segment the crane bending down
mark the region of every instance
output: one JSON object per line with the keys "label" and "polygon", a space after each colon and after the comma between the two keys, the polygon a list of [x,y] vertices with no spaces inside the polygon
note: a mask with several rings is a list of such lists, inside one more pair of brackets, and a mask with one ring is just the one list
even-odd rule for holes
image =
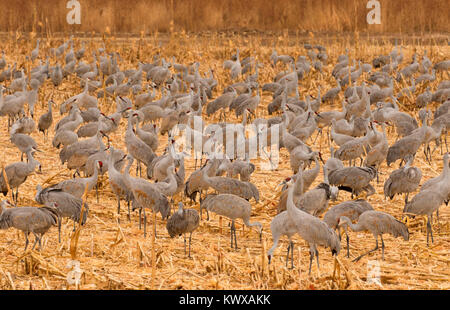
{"label": "crane bending down", "polygon": [[378,236],[380,236],[382,244],[382,258],[384,261],[384,241],[381,235],[388,233],[396,237],[402,236],[406,242],[409,240],[409,232],[407,226],[390,215],[380,211],[366,211],[359,216],[357,224],[353,224],[349,218],[345,216],[340,217],[339,226],[344,226],[345,230],[349,226],[354,232],[364,231],[368,231],[372,233],[376,241],[376,245],[375,248],[359,256],[353,260],[355,262],[359,260],[364,256],[379,249],[378,242]]}

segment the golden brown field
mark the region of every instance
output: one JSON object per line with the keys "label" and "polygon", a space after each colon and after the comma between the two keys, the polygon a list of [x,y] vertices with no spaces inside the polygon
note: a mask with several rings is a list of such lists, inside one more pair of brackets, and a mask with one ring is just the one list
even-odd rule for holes
{"label": "golden brown field", "polygon": [[[313,263],[312,275],[308,276],[309,252],[305,242],[295,236],[294,270],[285,268],[286,238],[282,238],[271,264],[267,264],[266,252],[271,246],[270,221],[275,216],[279,193],[274,187],[291,174],[287,150],[282,149],[279,168],[268,173],[259,169],[259,160],[253,161],[257,168],[251,179],[262,195],[258,204],[252,202],[252,219],[263,223],[263,243],[259,242],[257,231],[243,226],[241,221],[237,221],[238,251],[230,249],[228,220],[214,215],[207,221],[204,213],[199,228],[193,233],[191,258],[185,257],[182,237],[170,238],[160,215],[156,216],[158,236],[152,244],[152,216],[148,216],[147,238],[143,238],[143,231],[138,229],[138,214],[132,214],[131,223],[126,218],[126,213],[122,210],[120,226],[116,217],[117,202],[109,187],[107,175],[103,176],[100,187],[100,203],[96,202],[95,191],[89,193],[90,212],[86,225],[81,228],[75,257],[84,273],[79,289],[343,289],[380,289],[378,285],[366,283],[368,260],[377,260],[380,264],[382,289],[450,289],[450,283],[450,210],[444,205],[440,210],[440,225],[433,223],[434,243],[427,248],[425,218],[417,217],[408,222],[410,237],[408,242],[385,235],[386,251],[382,262],[380,249],[355,264],[351,260],[374,246],[374,240],[370,233],[350,233],[350,259],[345,256],[345,241],[336,261],[329,251],[319,247],[321,270]],[[300,96],[308,93],[316,95],[316,86],[320,84],[325,92],[336,84],[330,73],[339,55],[350,49],[350,59],[360,59],[370,63],[375,56],[388,53],[393,49],[392,41],[384,37],[334,37],[296,36],[281,33],[274,36],[262,36],[257,34],[235,35],[212,33],[200,36],[183,32],[174,32],[169,36],[155,35],[138,38],[114,37],[106,33],[103,38],[87,39],[88,55],[104,40],[107,49],[119,52],[122,57],[120,69],[137,68],[137,61],[150,61],[155,53],[159,53],[168,59],[176,55],[177,62],[187,64],[199,60],[201,74],[214,67],[218,85],[214,98],[230,83],[229,74],[222,67],[223,61],[231,56],[239,46],[243,58],[250,54],[265,66],[260,71],[259,85],[270,82],[277,72],[285,69],[282,64],[272,69],[269,59],[274,44],[279,54],[306,55],[303,42],[325,45],[330,60],[322,75],[314,70],[299,83]],[[64,220],[62,227],[62,243],[58,243],[57,228],[53,228],[44,236],[43,251],[23,251],[24,235],[15,229],[0,230],[0,289],[76,289],[66,283],[66,277],[70,269],[67,265],[74,257],[71,253],[72,221]],[[47,141],[39,132],[31,134],[43,152],[35,155],[42,165],[42,174],[34,174],[20,187],[19,205],[38,206],[34,199],[36,184],[51,183],[72,177],[71,173],[60,164],[57,150],[51,146],[54,124],[62,117],[59,113],[59,104],[69,97],[82,91],[78,78],[71,76],[56,89],[48,79],[39,92],[39,101],[34,110],[37,117],[47,111],[47,101],[52,96],[57,105],[54,109],[54,122]],[[33,34],[28,38],[16,32],[16,36],[6,35],[0,41],[0,49],[5,50],[7,62],[15,62],[27,69],[31,65],[24,59],[35,46],[37,36]],[[411,36],[402,43],[406,64],[416,50],[421,56],[426,49],[433,63],[446,59],[450,53],[450,47],[446,44],[439,45],[438,37],[430,37],[425,44]],[[383,197],[383,183],[392,171],[398,167],[398,162],[387,169],[385,162],[381,167],[380,183],[372,182],[378,193],[367,198],[376,210],[384,211],[400,219],[403,208],[403,197],[397,196],[390,202]],[[435,151],[431,165],[427,163],[421,146],[414,163],[423,170],[422,183],[442,172],[442,156],[439,148]],[[2,118],[0,126],[1,165],[5,165],[20,160],[20,155],[9,140],[6,118]],[[123,136],[127,120],[122,120],[119,130],[111,135],[113,145],[126,151]],[[99,107],[106,115],[116,109],[113,99],[99,99]],[[263,93],[262,101],[257,111],[258,117],[267,117],[267,104],[272,100],[270,95]],[[60,45],[63,38],[47,37],[43,33],[43,50]],[[330,154],[325,136],[312,148],[321,149],[325,161]],[[411,110],[412,101],[401,102],[401,108],[417,117],[417,111]],[[436,80],[430,84],[432,90],[449,75],[439,73]],[[330,206],[351,198],[349,193],[340,192],[338,201],[330,202]],[[200,204],[191,205],[188,199],[178,196],[175,201],[183,200],[186,206],[198,209]],[[186,160],[186,177],[193,171],[193,160]],[[323,110],[341,108],[337,100],[335,105],[323,106]],[[162,153],[167,137],[163,136],[158,153]],[[82,38],[75,37],[75,48],[79,48]],[[322,172],[311,187],[317,185],[323,178]],[[390,145],[396,140],[393,134],[388,136]],[[396,92],[405,86],[396,82]],[[241,122],[232,115],[228,121]],[[424,91],[424,86],[417,89],[416,95]],[[152,265],[153,254],[157,265]]]}
{"label": "golden brown field", "polygon": [[278,31],[288,29],[292,31],[313,31],[338,33],[357,31],[375,33],[406,33],[410,34],[439,33],[450,33],[448,0],[401,0],[397,1],[379,0],[382,19],[380,25],[367,25],[366,16],[369,11],[366,7],[367,0],[289,0],[268,1],[251,0],[244,1],[234,0],[130,0],[126,1],[112,0],[79,0],[81,7],[81,25],[67,25],[66,16],[69,10],[65,7],[68,1],[48,0],[39,2],[27,0],[14,0],[2,7],[2,19],[0,19],[0,31],[85,32],[94,31],[101,34],[107,26],[115,33],[167,31],[170,29],[170,21],[174,20],[174,26],[176,30],[184,29],[189,31],[224,30],[236,30],[255,29],[261,31]]}

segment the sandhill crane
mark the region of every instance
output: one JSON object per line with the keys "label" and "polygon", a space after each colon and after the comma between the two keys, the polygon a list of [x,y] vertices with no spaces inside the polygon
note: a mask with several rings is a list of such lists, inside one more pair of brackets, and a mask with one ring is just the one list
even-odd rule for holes
{"label": "sandhill crane", "polygon": [[[48,188],[43,189],[41,185],[38,184],[36,188],[37,192],[35,197],[35,201],[41,204],[48,206],[56,206],[59,214],[58,227],[59,242],[61,242],[61,217],[69,218],[74,221],[74,226],[73,230],[75,230],[75,222],[79,223],[82,215],[81,223],[83,226],[86,222],[89,210],[88,204],[86,203],[82,207],[83,201],[79,198],[75,197],[68,193],[64,192],[60,189]],[[82,208],[84,208],[83,212],[81,215]]]}
{"label": "sandhill crane", "polygon": [[418,109],[423,108],[427,106],[432,100],[432,94],[429,87],[427,87],[426,91],[418,96],[417,96],[415,104]]}
{"label": "sandhill crane", "polygon": [[426,126],[422,126],[420,130],[415,133],[400,139],[391,146],[389,147],[386,159],[388,166],[399,159],[405,160],[406,156],[410,155],[414,156],[419,148],[423,143],[425,137],[426,131]]}
{"label": "sandhill crane", "polygon": [[433,243],[433,237],[431,224],[432,220],[432,214],[437,211],[442,204],[446,198],[442,193],[437,190],[434,190],[434,188],[430,188],[419,192],[412,200],[407,203],[404,208],[403,212],[410,216],[411,214],[418,215],[427,215],[427,247],[429,243],[429,235]]}
{"label": "sandhill crane", "polygon": [[189,232],[189,252],[188,257],[190,257],[191,239],[192,233],[199,225],[200,219],[199,215],[197,211],[193,209],[183,209],[183,203],[179,201],[179,206],[178,211],[173,214],[168,220],[166,226],[168,232],[171,238],[183,234],[184,236],[184,243],[185,255],[186,253],[186,239],[185,234]]}
{"label": "sandhill crane", "polygon": [[450,155],[449,153],[445,153],[443,157],[443,168],[442,173],[438,176],[434,178],[430,179],[423,183],[420,189],[420,191],[421,191],[432,188],[438,184],[443,181],[445,181],[446,175],[450,174],[450,169],[449,165]]}
{"label": "sandhill crane", "polygon": [[[294,186],[290,186],[288,190],[287,207],[287,213],[290,219],[293,221],[298,233],[308,244],[310,248],[310,258],[309,273],[311,273],[311,267],[314,256],[316,257],[317,266],[319,269],[319,258],[317,246],[319,245],[330,248],[333,255],[338,255],[340,251],[340,241],[335,231],[329,228],[327,224],[318,218],[296,208],[293,199]],[[301,173],[300,178],[301,180]]]}
{"label": "sandhill crane", "polygon": [[363,161],[362,157],[367,151],[369,142],[368,141],[368,135],[350,140],[342,145],[335,153],[335,157],[340,159],[342,161],[348,160],[350,165],[351,165],[353,159],[353,164],[355,164],[356,159],[359,158]]}
{"label": "sandhill crane", "polygon": [[349,218],[345,216],[340,217],[339,226],[344,226],[345,230],[349,226],[354,232],[364,231],[368,231],[372,233],[376,241],[376,247],[373,249],[359,256],[353,260],[355,262],[359,260],[364,256],[378,249],[378,236],[380,236],[382,244],[382,258],[384,261],[384,241],[382,235],[387,233],[397,237],[401,236],[405,241],[409,241],[409,232],[407,226],[389,214],[380,211],[370,210],[364,212],[360,215],[356,224],[353,224]]}
{"label": "sandhill crane", "polygon": [[[352,221],[357,220],[362,213],[366,211],[373,210],[372,205],[363,199],[356,199],[358,200],[346,201],[341,203],[330,208],[324,215],[323,220],[330,228],[335,229],[340,237],[340,232],[339,221],[341,216],[346,216]],[[349,257],[349,237],[346,230],[345,232],[346,236],[347,248],[347,257]]]}
{"label": "sandhill crane", "polygon": [[[185,184],[184,192],[185,196],[196,202],[197,192],[200,196],[200,202],[202,198],[201,195],[203,190],[207,191],[209,184],[204,181],[203,177],[203,173],[207,173],[211,177],[216,175],[216,171],[220,163],[219,159],[212,159],[211,161],[207,161],[204,166],[191,173],[187,180]],[[207,166],[211,166],[211,168],[206,171]]]}
{"label": "sandhill crane", "polygon": [[[151,208],[153,212],[160,212],[163,219],[167,219],[170,214],[170,205],[168,200],[166,196],[162,195],[155,186],[151,183],[143,179],[138,178],[134,178],[130,176],[129,171],[134,160],[134,158],[130,155],[127,156],[128,164],[125,169],[124,176],[125,185],[132,191],[134,199],[138,206],[138,208],[143,209],[144,217],[144,238],[146,235],[146,219],[145,208]],[[154,231],[155,235],[156,235],[156,230]]]}
{"label": "sandhill crane", "polygon": [[53,148],[54,147],[59,149],[62,144],[63,148],[78,141],[78,136],[76,133],[69,130],[64,130],[62,131],[58,131],[55,135],[52,141]]}
{"label": "sandhill crane", "polygon": [[329,101],[333,102],[334,100],[338,95],[342,89],[340,83],[340,79],[336,79],[337,83],[337,87],[333,88],[332,88],[326,92],[322,98],[321,97],[322,102],[329,102]]}
{"label": "sandhill crane", "polygon": [[114,156],[117,151],[112,147],[110,147],[110,151],[108,159],[108,178],[110,186],[114,194],[116,195],[118,203],[117,213],[120,215],[120,201],[121,197],[125,197],[127,201],[128,205],[128,220],[130,220],[130,202],[132,199],[132,192],[127,186],[125,182],[124,177],[116,168],[114,164]]}
{"label": "sandhill crane", "polygon": [[50,77],[53,84],[56,87],[60,85],[62,83],[63,75],[61,67],[59,64],[57,64],[50,73]]}
{"label": "sandhill crane", "polygon": [[331,199],[336,201],[338,193],[338,188],[334,186],[330,186],[328,178],[328,173],[326,168],[323,169],[324,175],[324,181],[317,186],[313,189],[303,194],[298,201],[296,205],[299,209],[308,213],[314,216],[319,217],[328,207],[328,201]]}
{"label": "sandhill crane", "polygon": [[176,179],[173,165],[169,165],[166,170],[167,175],[167,179],[168,180],[155,183],[154,182],[154,186],[158,189],[160,193],[166,196],[173,196],[177,190],[178,188],[177,180]]}
{"label": "sandhill crane", "polygon": [[257,222],[250,223],[251,209],[251,204],[246,200],[238,196],[231,194],[221,194],[217,195],[213,194],[210,194],[201,202],[200,207],[200,212],[202,209],[206,209],[208,214],[208,221],[209,219],[209,211],[213,212],[219,215],[227,217],[232,221],[230,232],[231,242],[231,248],[233,248],[233,235],[234,237],[234,241],[235,249],[237,249],[237,245],[235,223],[235,219],[241,218],[246,226],[250,227],[255,226],[259,227],[258,228],[260,242],[262,239],[262,233],[263,227],[261,223]]}
{"label": "sandhill crane", "polygon": [[53,100],[49,100],[48,105],[48,112],[41,115],[38,122],[38,128],[39,132],[41,132],[46,136],[48,137],[48,130],[52,124],[53,122],[52,108],[52,104],[54,104]]}
{"label": "sandhill crane", "polygon": [[[5,167],[6,176],[8,181],[9,187],[13,192],[13,196],[14,202],[17,206],[18,198],[18,192],[19,186],[25,182],[29,175],[30,175],[34,172],[36,167],[39,167],[39,172],[41,169],[41,165],[38,161],[33,158],[32,152],[35,150],[31,149],[26,152],[28,163],[20,162],[13,163]],[[3,170],[0,175],[0,186],[2,193],[6,196],[8,191],[8,187],[4,174],[3,176]],[[14,196],[14,189],[16,189],[16,192]]]}
{"label": "sandhill crane", "polygon": [[[80,198],[83,196],[86,186],[88,187],[88,192],[92,190],[97,183],[98,179],[98,171],[103,165],[102,161],[97,161],[94,169],[94,173],[91,177],[83,178],[76,178],[65,180],[53,185],[49,186],[49,188],[61,189],[63,191],[69,193],[75,197]],[[97,195],[98,198],[98,192]]]}
{"label": "sandhill crane", "polygon": [[329,178],[330,184],[338,186],[339,190],[343,190],[351,192],[353,197],[353,195],[359,196],[363,190],[366,192],[366,197],[371,195],[375,193],[375,189],[373,187],[370,183],[372,179],[374,179],[376,175],[376,171],[375,167],[353,167],[345,167],[332,170],[329,173]]}
{"label": "sandhill crane", "polygon": [[56,226],[58,222],[59,214],[58,210],[54,206],[32,207],[24,207],[6,208],[6,206],[12,206],[7,200],[3,200],[0,204],[1,205],[0,222],[0,229],[6,229],[13,227],[23,232],[26,238],[24,251],[26,251],[29,241],[28,236],[31,232],[35,237],[35,241],[32,248],[33,250],[35,247],[37,242],[39,242],[39,250],[41,250],[41,240],[43,236],[52,226]]}
{"label": "sandhill crane", "polygon": [[364,161],[364,165],[367,166],[373,166],[376,168],[377,178],[377,184],[379,180],[379,173],[378,171],[381,164],[385,161],[387,154],[389,146],[386,133],[385,130],[385,125],[386,124],[382,123],[383,136],[382,137],[378,143],[371,148],[368,152],[366,157]]}
{"label": "sandhill crane", "polygon": [[208,104],[206,110],[207,115],[209,116],[213,114],[218,110],[222,110],[222,114],[224,121],[225,119],[225,109],[229,107],[234,99],[237,97],[237,93],[235,89],[233,88],[231,92],[227,92],[218,97],[213,101],[209,103]]}
{"label": "sandhill crane", "polygon": [[291,253],[291,269],[295,268],[294,267],[293,262],[293,255],[294,245],[292,240],[292,236],[297,233],[297,229],[295,224],[290,218],[287,211],[283,211],[275,216],[272,220],[270,225],[272,236],[273,242],[273,246],[269,250],[267,254],[268,256],[268,263],[270,264],[274,252],[278,245],[279,240],[281,236],[286,235],[289,240],[289,244],[287,249],[286,264],[286,268],[288,263],[289,257],[289,253]]}
{"label": "sandhill crane", "polygon": [[97,100],[98,99],[93,96],[89,95],[88,91],[89,89],[89,79],[86,79],[85,84],[84,91],[81,93],[73,96],[69,98],[61,104],[60,109],[60,113],[62,114],[66,112],[67,110],[67,106],[71,106],[74,102],[80,108],[89,109],[87,108],[93,107],[97,107]]}
{"label": "sandhill crane", "polygon": [[[156,133],[154,133],[144,130],[140,127],[139,128],[140,121],[139,123],[139,119],[136,124],[136,131],[137,137],[143,141],[145,143],[146,143],[155,153],[157,149],[159,144],[158,138]],[[156,130],[156,126],[154,123],[154,127]]]}
{"label": "sandhill crane", "polygon": [[418,187],[422,178],[422,173],[420,169],[416,167],[412,167],[411,165],[414,159],[414,156],[409,156],[405,165],[405,166],[393,171],[389,177],[384,184],[384,195],[392,200],[395,195],[405,193],[405,204],[409,203],[408,202],[408,197],[409,193],[415,191]]}
{"label": "sandhill crane", "polygon": [[30,134],[34,132],[36,128],[36,126],[35,122],[32,118],[28,117],[22,117],[16,121],[11,127],[11,131],[18,133],[26,134]]}
{"label": "sandhill crane", "polygon": [[243,198],[247,200],[254,198],[257,203],[259,200],[259,192],[255,185],[249,182],[244,182],[236,179],[225,177],[221,177],[217,176],[211,177],[208,174],[212,166],[207,166],[204,170],[202,175],[203,181],[219,193],[224,194],[233,194]]}

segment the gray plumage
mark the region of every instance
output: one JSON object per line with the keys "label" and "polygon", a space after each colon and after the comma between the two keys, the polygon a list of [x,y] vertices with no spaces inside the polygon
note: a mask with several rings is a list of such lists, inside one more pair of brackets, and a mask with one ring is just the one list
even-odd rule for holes
{"label": "gray plumage", "polygon": [[384,195],[392,200],[395,195],[405,193],[405,205],[408,201],[408,194],[416,190],[418,187],[422,178],[422,173],[420,169],[416,167],[411,167],[413,157],[411,156],[408,160],[405,166],[398,169],[394,170],[384,184]]}
{"label": "gray plumage", "polygon": [[[323,220],[329,227],[336,230],[340,237],[340,229],[338,225],[340,220],[341,216],[346,216],[352,221],[356,221],[362,213],[366,211],[373,210],[372,205],[363,199],[356,199],[358,200],[346,201],[341,203],[330,208],[324,215]],[[347,245],[347,257],[349,257],[349,236],[345,230]]]}
{"label": "gray plumage", "polygon": [[330,184],[338,186],[339,190],[345,190],[350,192],[358,196],[362,191],[367,192],[367,197],[375,193],[375,190],[370,183],[376,176],[376,169],[373,167],[345,167],[330,171],[328,176]]}
{"label": "gray plumage", "polygon": [[[36,188],[37,192],[35,197],[35,201],[39,203],[48,206],[53,206],[56,202],[56,207],[58,210],[60,217],[67,218],[71,219],[74,223],[74,231],[75,229],[75,222],[79,223],[80,222],[82,206],[83,202],[82,199],[76,197],[59,189],[51,188],[43,188],[38,184]],[[89,211],[89,207],[87,203],[85,203],[82,217],[81,225],[85,225]],[[59,242],[61,242],[61,220],[58,221],[58,226]]]}
{"label": "gray plumage", "polygon": [[53,102],[51,99],[48,103],[48,112],[41,115],[38,122],[38,128],[39,132],[42,132],[43,134],[48,136],[48,130],[52,124],[53,123],[52,106]]}
{"label": "gray plumage", "polygon": [[219,215],[225,216],[232,220],[231,228],[230,232],[231,240],[231,247],[233,247],[233,234],[234,238],[235,249],[237,249],[235,222],[236,219],[241,218],[246,226],[250,227],[255,226],[259,227],[260,242],[262,237],[262,224],[258,222],[250,223],[251,209],[251,204],[246,200],[236,195],[230,194],[221,194],[217,195],[213,194],[210,194],[201,202],[200,207],[200,212],[202,209],[206,209],[208,214],[208,220],[209,218],[209,211],[213,212]]}
{"label": "gray plumage", "polygon": [[369,210],[364,212],[360,215],[356,224],[352,224],[351,220],[347,216],[342,216],[339,222],[339,226],[350,227],[354,232],[367,231],[372,233],[376,241],[376,247],[373,249],[357,257],[354,261],[357,261],[366,255],[378,249],[378,236],[380,236],[382,243],[382,259],[384,259],[384,241],[382,235],[388,233],[395,237],[395,238],[401,236],[405,241],[409,241],[409,232],[407,226],[390,215],[380,211]]}
{"label": "gray plumage", "polygon": [[[13,197],[16,205],[18,201],[18,192],[19,186],[25,182],[28,176],[32,174],[37,166],[38,166],[40,170],[40,163],[33,158],[31,149],[27,153],[28,163],[20,162],[13,163],[6,166],[4,170],[5,170],[8,181],[9,186],[12,191],[16,188],[16,195],[13,191]],[[2,193],[6,196],[8,192],[8,189],[5,178],[2,170],[0,173],[0,186]]]}
{"label": "gray plumage", "polygon": [[54,206],[34,207],[24,207],[6,208],[6,206],[11,206],[11,204],[5,200],[1,201],[0,229],[6,229],[13,227],[23,232],[26,239],[24,251],[26,250],[29,242],[28,237],[29,233],[33,233],[35,237],[35,241],[32,248],[33,250],[37,242],[39,242],[39,251],[41,248],[41,240],[43,235],[53,226],[57,226],[59,214],[58,211]]}
{"label": "gray plumage", "polygon": [[[183,234],[189,233],[189,252],[188,257],[190,257],[191,239],[192,233],[199,225],[200,219],[199,215],[197,211],[193,209],[183,209],[183,202],[180,202],[178,211],[173,214],[168,220],[166,226],[168,232],[171,238]],[[186,239],[184,236],[185,253],[186,255]]]}
{"label": "gray plumage", "polygon": [[[290,186],[288,190],[287,207],[287,213],[296,226],[297,232],[308,244],[310,248],[310,260],[309,273],[311,273],[311,269],[312,261],[315,255],[318,268],[319,268],[319,258],[317,246],[329,247],[333,255],[338,255],[340,251],[340,242],[338,237],[334,230],[333,230],[323,221],[307,213],[296,208],[293,199],[294,186]],[[301,173],[300,178],[301,180]]]}
{"label": "gray plumage", "polygon": [[268,262],[270,265],[273,253],[277,247],[280,237],[284,235],[288,237],[289,241],[289,244],[287,249],[286,268],[288,263],[289,257],[289,253],[291,253],[291,268],[294,268],[293,261],[293,253],[294,245],[292,239],[293,235],[298,232],[295,224],[290,218],[287,211],[283,211],[275,216],[272,220],[270,226],[272,235],[273,243],[272,247],[269,250],[267,254],[268,256]]}
{"label": "gray plumage", "polygon": [[125,169],[124,176],[125,185],[132,191],[137,208],[142,209],[144,213],[144,236],[146,236],[146,219],[145,208],[151,208],[155,212],[160,212],[163,219],[167,219],[170,214],[170,205],[167,197],[160,193],[155,186],[151,183],[143,179],[139,178],[134,178],[130,176],[129,171],[134,160],[134,158],[130,155],[127,156],[128,164]]}
{"label": "gray plumage", "polygon": [[414,156],[419,148],[422,144],[425,136],[426,131],[424,127],[420,127],[422,128],[415,133],[402,138],[389,147],[386,159],[388,166],[399,159],[405,160],[406,156]]}
{"label": "gray plumage", "polygon": [[209,177],[208,172],[211,166],[207,166],[202,175],[205,182],[211,187],[219,193],[224,194],[233,194],[243,198],[247,200],[254,198],[257,203],[259,200],[259,192],[255,185],[249,182],[245,182],[232,178],[215,176],[213,177]]}

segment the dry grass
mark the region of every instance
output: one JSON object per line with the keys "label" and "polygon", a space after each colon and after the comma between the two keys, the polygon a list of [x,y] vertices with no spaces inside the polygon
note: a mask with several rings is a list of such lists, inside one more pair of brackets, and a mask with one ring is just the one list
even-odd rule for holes
{"label": "dry grass", "polygon": [[377,33],[407,33],[450,32],[448,2],[444,0],[414,0],[402,1],[380,0],[381,8],[381,25],[367,25],[366,16],[368,12],[366,0],[286,0],[270,1],[250,0],[246,1],[232,0],[223,1],[215,0],[185,0],[181,1],[169,0],[133,0],[123,1],[113,0],[105,1],[99,0],[81,1],[81,25],[70,25],[66,23],[67,1],[51,0],[37,2],[28,0],[16,0],[2,7],[2,17],[0,21],[0,31],[51,31],[55,32],[90,31],[103,32],[107,26],[115,33],[137,32],[170,31],[170,20],[174,21],[175,29],[184,29],[190,31],[219,30],[243,30],[248,29],[270,31],[287,29],[295,31],[317,31],[321,32],[366,31]]}
{"label": "dry grass", "polygon": [[[344,246],[336,262],[329,251],[320,248],[320,271],[313,264],[312,277],[308,276],[309,252],[304,241],[295,236],[295,270],[285,269],[285,252],[287,244],[284,238],[276,252],[271,265],[267,266],[266,251],[271,246],[270,221],[276,213],[277,193],[274,189],[281,180],[291,174],[287,152],[283,148],[278,169],[271,172],[257,170],[251,177],[262,195],[259,204],[252,203],[253,211],[252,218],[263,223],[263,243],[259,243],[257,231],[243,227],[242,222],[237,222],[238,251],[230,249],[228,220],[212,215],[210,221],[203,218],[197,231],[193,233],[191,260],[184,255],[182,236],[171,240],[159,215],[156,220],[158,234],[153,247],[151,228],[152,216],[148,217],[148,236],[144,240],[142,231],[138,229],[137,213],[128,223],[124,210],[121,215],[121,225],[117,223],[116,200],[108,185],[107,176],[101,178],[100,203],[96,202],[94,191],[89,194],[90,213],[86,225],[82,227],[77,240],[76,257],[84,274],[79,288],[88,289],[378,289],[378,285],[366,283],[368,260],[379,260],[383,289],[450,289],[449,255],[450,239],[450,213],[448,207],[441,207],[440,228],[434,223],[434,245],[426,246],[425,220],[419,217],[409,222],[410,242],[385,236],[386,249],[385,260],[381,262],[381,251],[376,252],[354,264],[350,260],[374,246],[373,236],[365,233],[351,233],[351,257],[347,260]],[[155,53],[159,52],[166,57],[176,56],[179,63],[201,62],[200,72],[206,72],[209,67],[215,68],[219,83],[218,94],[229,82],[228,73],[222,69],[222,63],[239,45],[243,58],[250,53],[265,65],[260,71],[260,84],[268,83],[282,66],[274,69],[269,66],[269,56],[275,43],[279,52],[295,56],[307,53],[298,43],[305,38],[284,35],[271,37],[211,34],[208,38],[182,33],[173,33],[171,37],[162,38],[156,35],[141,39],[105,38],[107,49],[119,51],[123,59],[121,69],[136,67],[139,42],[141,47],[140,54],[142,60],[150,60]],[[58,244],[57,229],[53,228],[44,236],[43,251],[23,253],[24,236],[14,229],[0,231],[0,250],[2,254],[0,265],[0,289],[76,289],[66,283],[67,264],[72,258],[72,222],[64,221],[62,227],[62,243]],[[53,177],[52,182],[70,178],[71,174],[61,166],[57,152],[39,133],[32,133],[43,152],[36,155],[42,166],[43,174],[32,174],[20,188],[19,205],[34,205],[35,186]],[[351,57],[369,62],[376,55],[391,51],[393,45],[379,37],[376,44],[369,38],[353,40],[327,37],[308,37],[309,41],[327,46],[331,64],[349,46]],[[57,105],[70,96],[81,91],[78,78],[71,76],[57,89],[49,81],[41,88],[35,113],[38,117],[45,112],[47,99],[52,95]],[[388,168],[383,164],[379,184],[374,184],[378,193],[368,198],[373,207],[400,218],[404,200],[399,196],[387,202],[382,195],[383,182],[395,167]],[[20,36],[0,41],[0,48],[5,49],[8,62],[16,61],[27,69],[24,58],[34,47],[36,38],[33,34],[31,40]],[[325,74],[313,72],[300,82],[300,93],[317,95],[315,85],[321,84],[324,91],[336,85],[330,75],[332,64],[325,67]],[[449,47],[436,45],[431,39],[429,45],[404,45],[405,62],[409,61],[414,50],[422,54],[425,48],[433,62],[441,61],[450,51]],[[16,148],[10,143],[4,118],[0,125],[1,165],[21,160]],[[442,168],[441,155],[436,151],[431,165],[427,164],[421,148],[415,162],[422,170],[424,181],[439,174]],[[120,129],[111,135],[114,146],[125,150],[123,134],[126,123],[122,120]],[[257,112],[260,117],[267,117],[267,104],[272,100],[268,94],[263,94],[261,107]],[[114,102],[110,99],[98,102],[105,114],[113,111]],[[319,143],[325,158],[329,158],[325,137]],[[187,176],[193,171],[193,160],[186,160]],[[340,193],[339,200],[331,205],[350,199],[349,193]],[[433,91],[444,77],[438,75],[438,79],[430,85]],[[50,38],[51,42],[44,47],[56,46],[60,40]],[[99,40],[89,41],[87,46],[97,48]],[[322,109],[336,109],[341,106],[336,103]],[[185,205],[198,209],[199,205],[185,201]],[[163,137],[158,153],[162,152],[165,142]],[[55,123],[62,117],[55,111]],[[411,106],[411,102],[403,102],[403,106]],[[258,169],[261,161],[254,160]],[[321,175],[313,186],[322,180]],[[230,121],[240,121],[231,116]],[[77,48],[80,39],[75,38]],[[159,47],[160,39],[165,43]]]}

